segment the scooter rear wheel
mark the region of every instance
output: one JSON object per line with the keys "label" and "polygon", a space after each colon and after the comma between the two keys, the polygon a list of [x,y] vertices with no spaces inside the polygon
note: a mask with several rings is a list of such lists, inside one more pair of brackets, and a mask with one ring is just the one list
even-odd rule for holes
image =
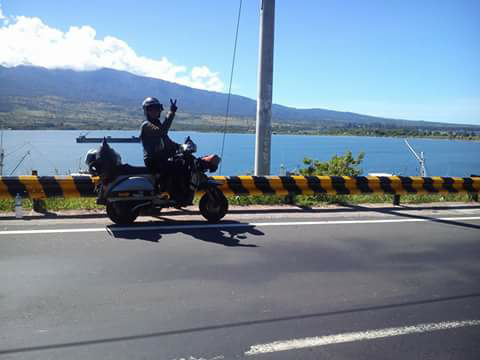
{"label": "scooter rear wheel", "polygon": [[139,211],[132,211],[132,204],[125,202],[116,202],[114,203],[107,203],[106,210],[107,214],[111,221],[117,224],[130,224],[134,222],[139,215]]}
{"label": "scooter rear wheel", "polygon": [[228,210],[228,201],[222,192],[216,187],[212,187],[204,194],[200,200],[199,204],[199,208],[202,216],[210,222],[217,222],[224,217]]}

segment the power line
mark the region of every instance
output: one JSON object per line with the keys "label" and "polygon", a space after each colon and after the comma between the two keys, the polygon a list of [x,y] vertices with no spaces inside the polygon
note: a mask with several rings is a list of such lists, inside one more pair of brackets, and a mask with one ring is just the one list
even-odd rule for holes
{"label": "power line", "polygon": [[25,159],[29,154],[30,156],[30,151],[27,151],[27,152],[21,159],[13,170],[11,171],[10,175],[13,175],[14,173],[21,164]]}
{"label": "power line", "polygon": [[[239,28],[241,13],[242,4],[242,0],[240,0],[237,21],[235,38],[233,54],[231,70],[230,78],[229,89],[227,100],[227,105],[225,119],[224,129],[222,143],[221,153],[221,157],[223,160],[224,147],[226,135],[227,127],[227,121],[229,116],[230,108],[230,103],[232,83],[236,56],[237,43],[238,39]],[[223,173],[222,172],[222,162],[220,163],[219,174]]]}

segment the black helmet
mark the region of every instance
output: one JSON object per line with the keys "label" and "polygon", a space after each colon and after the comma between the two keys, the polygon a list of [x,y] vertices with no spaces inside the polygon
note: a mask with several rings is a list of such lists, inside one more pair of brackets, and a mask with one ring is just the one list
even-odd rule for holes
{"label": "black helmet", "polygon": [[161,111],[163,110],[163,106],[162,105],[157,98],[153,97],[146,97],[142,103],[143,111],[144,109],[144,114],[147,118],[148,120],[147,109],[151,107],[156,107]]}
{"label": "black helmet", "polygon": [[85,164],[88,166],[92,165],[97,159],[98,157],[98,149],[89,149],[87,153],[85,159]]}
{"label": "black helmet", "polygon": [[163,110],[163,106],[162,105],[157,98],[153,97],[146,97],[142,103],[142,106],[144,110],[149,107],[151,106],[155,106],[162,107]]}

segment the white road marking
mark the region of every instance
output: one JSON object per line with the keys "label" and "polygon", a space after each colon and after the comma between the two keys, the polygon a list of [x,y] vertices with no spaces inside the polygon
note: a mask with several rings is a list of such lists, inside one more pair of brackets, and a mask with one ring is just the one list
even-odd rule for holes
{"label": "white road marking", "polygon": [[95,232],[103,232],[107,230],[104,228],[79,228],[77,229],[48,229],[30,230],[26,230],[4,231],[0,231],[0,235],[20,235],[24,234],[29,235],[36,234],[40,234],[63,233],[72,233]]}
{"label": "white road marking", "polygon": [[465,321],[458,321],[422,324],[410,326],[381,329],[347,333],[317,337],[311,337],[307,338],[282,341],[278,341],[270,343],[251,346],[245,355],[249,356],[277,352],[335,344],[397,336],[410,334],[423,333],[456,328],[480,325],[480,320],[467,320]]}
{"label": "white road marking", "polygon": [[188,359],[186,358],[172,359],[175,360],[223,360],[224,358],[223,354],[218,356],[216,356],[210,359],[202,358],[204,357],[199,358],[193,357],[195,356],[190,356]]}
{"label": "white road marking", "polygon": [[67,233],[100,232],[122,232],[141,231],[164,230],[164,231],[175,230],[203,229],[216,228],[260,227],[283,226],[297,226],[320,225],[334,225],[357,224],[373,224],[394,223],[417,222],[452,221],[457,221],[480,220],[479,216],[473,217],[460,217],[430,218],[426,219],[420,218],[392,219],[372,220],[351,220],[329,221],[303,221],[281,222],[245,223],[190,224],[190,225],[139,226],[119,227],[79,228],[74,229],[70,228],[64,229],[49,229],[27,230],[12,230],[0,231],[0,235],[21,235],[44,234]]}

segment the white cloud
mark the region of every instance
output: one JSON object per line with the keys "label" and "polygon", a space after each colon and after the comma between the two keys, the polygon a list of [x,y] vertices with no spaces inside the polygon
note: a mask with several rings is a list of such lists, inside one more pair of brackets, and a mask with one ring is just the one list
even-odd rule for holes
{"label": "white cloud", "polygon": [[[50,27],[42,22],[39,18],[19,16],[13,19],[10,23],[0,27],[0,65],[10,67],[21,65],[30,65],[39,66],[51,69],[56,68],[72,69],[80,71],[97,69],[102,67],[126,71],[136,74],[165,80],[196,88],[215,91],[224,91],[224,85],[217,73],[212,72],[205,66],[195,66],[190,70],[183,66],[173,64],[165,56],[158,60],[140,56],[125,42],[109,35],[102,39],[97,39],[95,29],[89,26],[73,26],[66,32]],[[6,19],[2,14],[0,5],[0,19]]]}

